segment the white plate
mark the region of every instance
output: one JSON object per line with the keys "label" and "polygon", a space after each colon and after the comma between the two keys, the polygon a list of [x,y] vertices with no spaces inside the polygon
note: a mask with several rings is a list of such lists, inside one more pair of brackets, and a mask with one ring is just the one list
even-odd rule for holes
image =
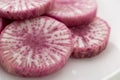
{"label": "white plate", "polygon": [[115,71],[120,68],[120,35],[119,37],[120,33],[120,0],[98,0],[98,6],[99,4],[98,12],[98,16],[108,21],[108,22],[111,27],[111,35],[109,44],[106,50],[101,54],[93,58],[89,59],[70,59],[66,66],[63,69],[56,73],[45,77],[32,79],[26,78],[28,79],[24,78],[16,77],[8,74],[1,69],[3,68],[0,68],[0,80],[102,80],[102,79]]}

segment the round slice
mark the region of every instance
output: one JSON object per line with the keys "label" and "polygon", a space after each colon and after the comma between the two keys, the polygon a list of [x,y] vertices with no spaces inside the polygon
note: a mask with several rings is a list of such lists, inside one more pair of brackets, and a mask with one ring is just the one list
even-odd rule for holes
{"label": "round slice", "polygon": [[107,23],[108,22],[106,22],[103,20],[99,18],[95,18],[89,25],[85,25],[76,27],[71,27],[71,30],[73,34],[74,48],[74,50],[72,56],[78,58],[87,58],[92,57],[98,54],[103,51],[106,47],[109,39],[110,32],[110,28]]}
{"label": "round slice", "polygon": [[54,19],[45,16],[37,18],[23,21],[17,21],[12,23],[6,27],[0,36],[0,60],[3,67],[6,70],[10,73],[20,76],[27,77],[37,77],[49,74],[57,71],[63,67],[71,54],[73,49],[72,38],[71,40],[72,36],[70,30],[63,24]]}
{"label": "round slice", "polygon": [[0,0],[0,16],[3,17],[11,19],[24,19],[36,17],[41,15],[47,11],[51,8],[54,0]]}
{"label": "round slice", "polygon": [[68,26],[77,26],[83,24],[87,24],[93,20],[96,15],[97,9],[97,5],[96,0],[55,0],[55,3],[53,9],[47,12],[49,13],[46,13],[50,16],[51,16],[61,21],[67,25]]}

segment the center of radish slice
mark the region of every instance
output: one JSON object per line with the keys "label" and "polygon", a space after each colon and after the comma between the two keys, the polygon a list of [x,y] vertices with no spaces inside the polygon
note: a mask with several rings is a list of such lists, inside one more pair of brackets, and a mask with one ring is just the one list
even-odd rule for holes
{"label": "center of radish slice", "polygon": [[76,0],[56,0],[56,3],[63,4],[72,4],[76,3]]}
{"label": "center of radish slice", "polygon": [[25,44],[28,45],[33,49],[38,47],[41,48],[44,46],[45,41],[45,37],[43,36],[44,34],[37,35],[33,35],[32,33],[32,35],[30,34],[26,37]]}

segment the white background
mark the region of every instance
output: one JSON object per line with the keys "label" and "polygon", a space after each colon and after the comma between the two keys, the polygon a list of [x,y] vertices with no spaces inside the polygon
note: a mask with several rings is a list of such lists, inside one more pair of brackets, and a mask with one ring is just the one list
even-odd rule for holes
{"label": "white background", "polygon": [[56,73],[48,76],[47,77],[37,78],[33,79],[16,77],[8,74],[1,68],[0,69],[0,80],[100,80],[112,73],[120,68],[120,0],[97,0],[98,2],[98,16],[104,19],[108,22],[111,27],[111,35],[109,44],[106,50],[101,54],[93,58],[89,59],[70,59],[66,66],[63,69]]}

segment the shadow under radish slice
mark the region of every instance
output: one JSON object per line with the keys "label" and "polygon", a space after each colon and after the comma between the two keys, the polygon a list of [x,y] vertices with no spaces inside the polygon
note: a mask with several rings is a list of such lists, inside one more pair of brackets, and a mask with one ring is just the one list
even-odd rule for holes
{"label": "shadow under radish slice", "polygon": [[103,20],[99,18],[95,18],[90,24],[76,27],[72,27],[70,28],[72,32],[73,36],[74,48],[73,52],[72,57],[79,58],[87,58],[92,57],[98,54],[103,51],[106,47],[109,39],[110,32],[110,28],[108,24]]}
{"label": "shadow under radish slice", "polygon": [[43,16],[44,17],[40,17],[28,20],[22,21],[16,21],[7,26],[4,30],[0,36],[0,58],[1,64],[6,71],[12,74],[25,77],[37,77],[47,75],[57,71],[63,67],[67,61],[71,54],[73,49],[72,38],[71,32],[64,24],[59,22],[56,20],[49,17]]}
{"label": "shadow under radish slice", "polygon": [[0,34],[1,32],[5,27],[6,26],[12,22],[12,21],[7,19],[1,18],[0,19]]}
{"label": "shadow under radish slice", "polygon": [[0,18],[0,34],[1,32],[2,31],[4,27],[4,23],[2,18]]}
{"label": "shadow under radish slice", "polygon": [[54,0],[0,0],[0,16],[5,18],[12,19],[25,19],[37,17],[43,14],[47,11],[52,8],[52,5]]}
{"label": "shadow under radish slice", "polygon": [[83,24],[87,24],[93,20],[96,16],[97,9],[97,5],[96,0],[55,0],[55,4],[54,5],[52,10],[51,8],[51,10],[47,12],[47,16],[48,15],[57,19],[64,23],[68,26],[77,26]]}

